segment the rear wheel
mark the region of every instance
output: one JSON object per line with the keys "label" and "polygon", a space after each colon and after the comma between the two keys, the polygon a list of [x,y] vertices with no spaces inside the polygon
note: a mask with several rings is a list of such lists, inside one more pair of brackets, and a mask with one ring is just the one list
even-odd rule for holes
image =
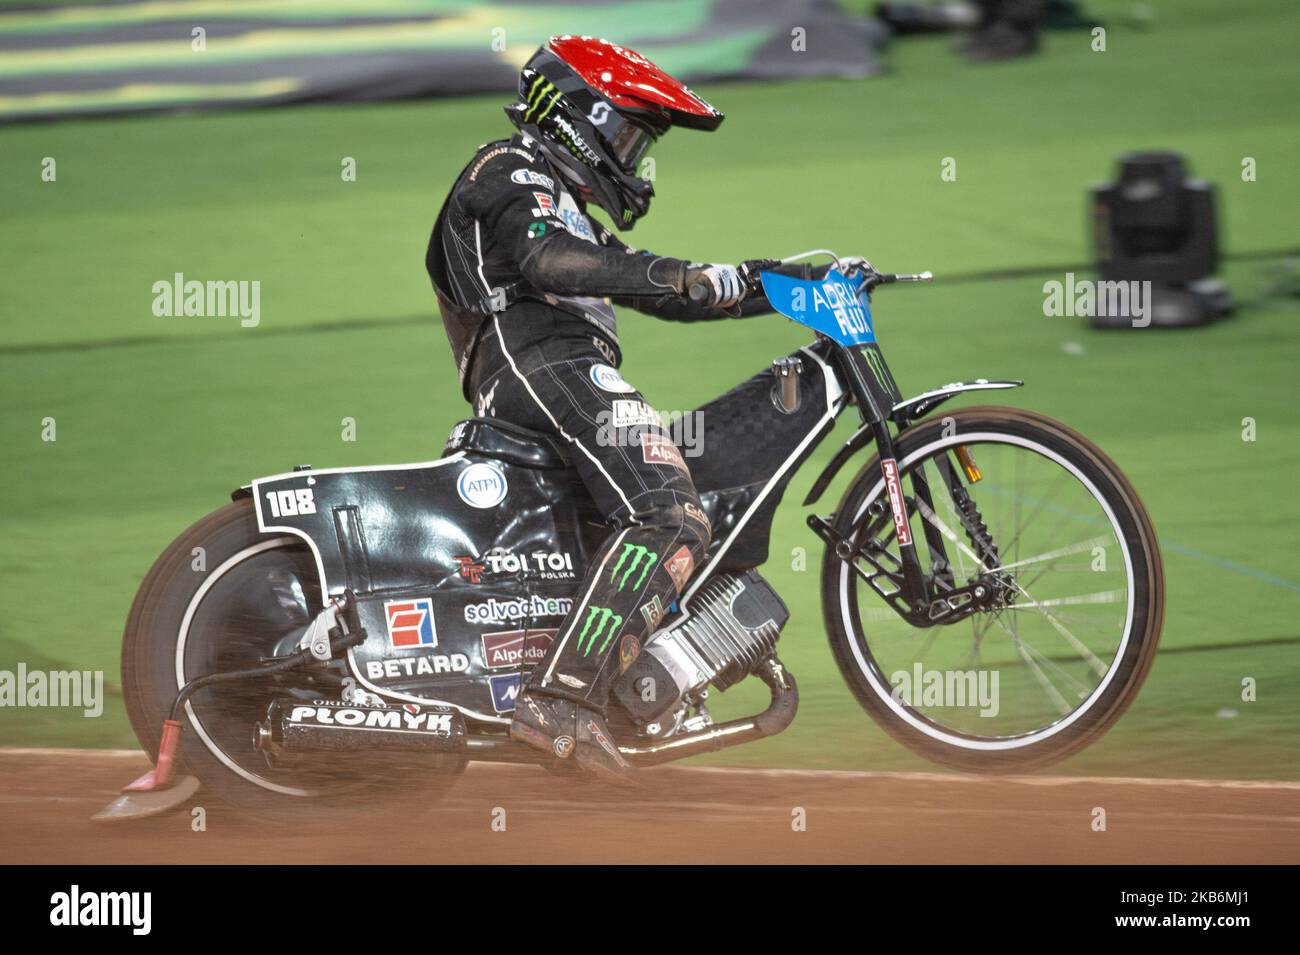
{"label": "rear wheel", "polygon": [[[322,603],[314,559],[296,537],[260,535],[251,502],[243,500],[224,507],[190,527],[158,559],[141,584],[125,627],[122,661],[124,696],[132,725],[144,749],[156,760],[162,726],[180,686],[199,675],[255,667],[263,657],[291,652]],[[298,674],[201,689],[185,706],[180,762],[183,769],[199,778],[205,790],[246,813],[275,818],[297,815],[312,807],[378,812],[393,794],[428,801],[448,789],[465,764],[464,756],[422,755],[418,763],[340,753],[275,769],[253,746],[253,726],[264,718],[271,698],[297,696],[307,700],[337,693],[337,682]]]}
{"label": "rear wheel", "polygon": [[1047,417],[1016,409],[971,407],[916,426],[900,435],[896,451],[910,533],[924,571],[957,609],[931,608],[907,621],[895,612],[900,548],[878,457],[866,464],[842,499],[832,524],[845,545],[827,550],[823,566],[823,611],[837,663],[859,702],[895,739],[932,760],[971,771],[1002,772],[1048,765],[1078,751],[1106,733],[1135,697],[1155,656],[1163,615],[1163,577],[1156,536],[1141,502],[1118,468],[1086,438]]}

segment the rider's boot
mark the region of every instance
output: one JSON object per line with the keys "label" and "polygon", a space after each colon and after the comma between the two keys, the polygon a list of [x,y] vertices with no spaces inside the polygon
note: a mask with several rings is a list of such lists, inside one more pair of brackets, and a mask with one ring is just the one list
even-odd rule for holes
{"label": "rider's boot", "polygon": [[571,699],[549,695],[526,688],[518,698],[510,730],[511,738],[548,753],[563,762],[572,761],[591,774],[608,780],[622,782],[633,767],[620,754],[602,716],[595,710],[584,707]]}
{"label": "rider's boot", "polygon": [[708,543],[708,526],[697,516],[703,513],[698,503],[691,502],[692,511],[676,504],[640,513],[636,524],[610,537],[594,557],[588,576],[578,589],[584,598],[575,602],[543,660],[536,667],[517,700],[511,731],[512,738],[552,754],[563,766],[568,759],[604,778],[625,775],[632,767],[621,755],[602,715],[613,686],[640,653],[642,641],[652,633],[693,572]]}

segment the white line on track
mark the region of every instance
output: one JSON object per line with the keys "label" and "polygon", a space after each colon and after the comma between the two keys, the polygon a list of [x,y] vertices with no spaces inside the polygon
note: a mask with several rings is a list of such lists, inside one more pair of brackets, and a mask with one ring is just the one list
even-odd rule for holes
{"label": "white line on track", "polygon": [[0,757],[12,756],[17,757],[31,756],[65,758],[87,757],[92,758],[139,758],[144,756],[143,751],[122,749],[74,748],[50,748],[0,747]]}
{"label": "white line on track", "polygon": [[[980,807],[857,806],[829,805],[812,802],[805,807],[820,814],[950,818],[954,816],[965,816],[999,818],[1012,813],[1018,818],[1058,819],[1075,817],[1075,810],[1067,808],[1043,809]],[[1174,821],[1164,824],[1148,822],[1153,818],[1149,813],[1137,813],[1145,828],[1184,832],[1190,828],[1219,832],[1225,831],[1223,823],[1252,824],[1232,826],[1233,833],[1245,828],[1257,829],[1261,823],[1269,824],[1269,831],[1277,831],[1278,827],[1300,828],[1300,817],[1236,813],[1186,812],[1162,809],[1162,813]],[[633,800],[618,803],[618,813],[634,814],[639,818],[652,818],[654,814],[689,812],[699,822],[705,813],[715,819],[734,822],[752,819],[756,813],[787,815],[789,810],[784,805],[753,804],[743,807],[726,804],[680,801],[665,802],[661,800],[643,803]],[[526,806],[512,806],[509,811],[513,814],[549,816],[570,815],[592,818],[592,807],[559,802],[530,800]],[[482,815],[482,803],[451,799],[448,804],[439,806],[439,811],[449,810]]]}
{"label": "white line on track", "polygon": [[954,784],[981,784],[1004,783],[1032,786],[1102,785],[1184,788],[1277,790],[1300,791],[1300,781],[1187,779],[1164,778],[1072,776],[988,775],[893,771],[866,771],[725,767],[675,767],[679,771],[697,773],[743,773],[776,778],[783,777],[796,778],[802,776],[825,779],[897,781]]}
{"label": "white line on track", "polygon": [[[1001,776],[913,771],[863,771],[781,768],[675,766],[664,768],[667,772],[706,775],[746,775],[773,778],[802,778],[845,781],[918,782],[937,784],[1009,784],[1044,787],[1079,785],[1252,790],[1300,791],[1300,781],[1272,780],[1228,780],[1128,777],[1006,775]],[[142,751],[119,749],[30,748],[0,747],[0,757],[28,757],[128,759],[144,757]],[[477,771],[511,768],[517,764],[478,762],[472,768]]]}

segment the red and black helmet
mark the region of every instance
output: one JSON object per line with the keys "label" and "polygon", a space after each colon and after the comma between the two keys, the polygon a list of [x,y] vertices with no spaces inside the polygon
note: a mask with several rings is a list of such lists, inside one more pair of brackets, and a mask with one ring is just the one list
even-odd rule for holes
{"label": "red and black helmet", "polygon": [[651,144],[674,125],[713,131],[722,121],[724,115],[638,53],[602,39],[566,35],[553,37],[531,57],[520,73],[520,101],[505,108],[509,118],[522,132],[538,141],[551,161],[586,201],[594,201],[610,215],[618,228],[628,230],[648,210],[653,184],[636,173]]}

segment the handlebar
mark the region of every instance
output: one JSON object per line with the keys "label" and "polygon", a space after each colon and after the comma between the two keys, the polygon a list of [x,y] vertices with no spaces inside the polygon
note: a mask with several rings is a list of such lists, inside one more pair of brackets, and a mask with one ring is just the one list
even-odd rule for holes
{"label": "handlebar", "polygon": [[[933,281],[933,273],[927,270],[919,273],[903,274],[881,273],[871,269],[862,269],[865,276],[864,287],[868,292],[882,284],[928,282]],[[773,269],[783,264],[783,260],[768,259],[766,260],[750,260],[741,264],[742,277],[747,290],[746,295],[762,293],[761,272]],[[692,285],[687,292],[691,303],[700,304],[705,302],[710,294],[704,285]]]}
{"label": "handlebar", "polygon": [[908,274],[893,274],[873,272],[868,275],[866,284],[869,289],[880,285],[898,282],[929,282],[933,280],[933,273],[927,270],[920,273]]}

